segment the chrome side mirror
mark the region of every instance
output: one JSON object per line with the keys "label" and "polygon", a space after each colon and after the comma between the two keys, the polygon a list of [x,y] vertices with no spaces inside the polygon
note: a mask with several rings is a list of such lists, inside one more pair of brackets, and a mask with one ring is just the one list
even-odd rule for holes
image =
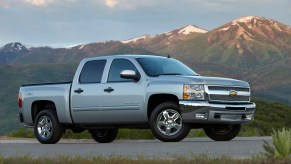
{"label": "chrome side mirror", "polygon": [[140,75],[136,72],[132,70],[123,70],[122,72],[121,70],[120,77],[123,78],[128,79],[132,79],[136,81],[139,81],[140,77]]}

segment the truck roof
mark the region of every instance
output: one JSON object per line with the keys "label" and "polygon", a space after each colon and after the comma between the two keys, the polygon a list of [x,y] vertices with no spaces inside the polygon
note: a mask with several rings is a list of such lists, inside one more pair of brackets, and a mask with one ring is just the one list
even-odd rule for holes
{"label": "truck roof", "polygon": [[149,57],[166,57],[164,56],[151,55],[145,54],[122,54],[118,55],[115,55],[101,56],[86,58],[82,59],[85,60],[101,59],[110,59],[119,57],[134,58]]}

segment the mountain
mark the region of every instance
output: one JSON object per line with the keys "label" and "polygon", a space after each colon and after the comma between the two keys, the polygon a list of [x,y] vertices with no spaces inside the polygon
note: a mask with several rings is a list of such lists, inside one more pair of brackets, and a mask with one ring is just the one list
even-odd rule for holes
{"label": "mountain", "polygon": [[25,46],[18,42],[13,42],[15,43],[10,43],[6,45],[1,48],[0,49],[0,64],[7,63],[21,57],[29,52],[29,48],[26,46]]}
{"label": "mountain", "polygon": [[282,64],[287,65],[290,63],[291,55],[291,30],[290,26],[285,25],[274,20],[258,17],[250,16],[246,16],[248,17],[239,18],[213,30],[207,34],[207,41],[210,57],[221,63],[232,64],[242,67],[248,68],[251,67],[256,67],[272,63],[278,62],[282,62]]}
{"label": "mountain", "polygon": [[229,22],[212,30],[208,31],[193,25],[188,25],[171,31],[153,35],[145,35],[127,40],[123,41],[112,41],[84,44],[66,48],[36,47],[29,47],[17,42],[8,44],[0,48],[0,85],[5,87],[0,87],[0,131],[0,135],[15,128],[15,115],[17,112],[17,97],[19,85],[29,83],[65,81],[70,81],[80,60],[87,57],[106,55],[134,53],[137,54],[152,54],[172,57],[180,60],[201,75],[233,78],[247,81],[251,84],[253,96],[269,100],[283,102],[291,105],[291,27],[270,19],[253,16],[247,16]]}
{"label": "mountain", "polygon": [[193,25],[188,25],[183,27],[167,32],[155,35],[146,35],[121,42],[133,48],[143,49],[163,55],[171,54],[171,56],[178,57],[185,56],[185,54],[177,52],[178,51],[182,51],[177,49],[176,45],[182,42],[184,42],[194,37],[203,35],[208,32],[208,31]]}
{"label": "mountain", "polygon": [[[92,43],[81,45],[76,46],[68,48],[62,48],[40,47],[33,47],[24,49],[24,47],[20,48],[19,52],[16,51],[19,49],[15,49],[10,46],[14,44],[14,47],[20,46],[20,43],[10,43],[1,48],[0,53],[0,64],[28,64],[51,63],[59,64],[70,63],[79,63],[80,60],[86,57],[100,56],[104,55],[121,54],[131,53],[146,54],[154,54],[154,53],[144,49],[140,48],[135,48],[128,45],[124,44],[119,41],[105,41],[107,42]],[[2,52],[3,49],[3,54]]]}
{"label": "mountain", "polygon": [[182,39],[186,36],[192,33],[204,33],[208,32],[207,30],[200,28],[194,25],[189,25],[167,32],[156,35],[145,35],[131,39],[123,41],[122,42],[122,43],[127,44],[136,44],[141,43],[145,44],[147,42],[156,41],[160,42],[164,40],[177,40]]}
{"label": "mountain", "polygon": [[0,49],[0,52],[8,52],[13,53],[17,54],[15,53],[21,53],[19,54],[23,53],[28,52],[29,48],[26,46],[25,46],[18,42],[12,42],[14,43],[10,43],[6,45]]}
{"label": "mountain", "polygon": [[[211,63],[231,66],[243,69],[254,69],[271,64],[283,65],[287,66],[291,64],[291,27],[283,24],[274,20],[253,16],[249,16],[237,19],[210,31],[208,31],[193,25],[189,25],[167,32],[154,35],[145,35],[135,38],[123,41],[112,41],[96,43],[92,43],[80,45],[69,48],[61,48],[55,49],[47,47],[33,47],[29,49],[25,47],[18,52],[17,46],[21,46],[20,43],[11,43],[3,47],[0,51],[0,63],[5,64],[11,64],[15,63],[24,64],[45,62],[54,63],[64,63],[77,62],[85,57],[115,54],[136,53],[140,54],[145,53],[163,55],[170,55],[183,61],[188,61],[190,64],[194,61],[206,63]],[[11,49],[13,44],[15,48]]]}
{"label": "mountain", "polygon": [[163,55],[169,54],[184,60],[191,60],[210,63],[209,62],[218,64],[229,65],[247,69],[274,63],[279,62],[285,65],[290,64],[291,50],[291,27],[270,19],[260,17],[248,16],[234,20],[224,25],[210,31],[197,32],[187,33],[187,35],[183,35],[179,29],[171,32],[153,36],[147,36],[143,38],[129,42],[128,41],[124,42],[132,47],[145,49]]}

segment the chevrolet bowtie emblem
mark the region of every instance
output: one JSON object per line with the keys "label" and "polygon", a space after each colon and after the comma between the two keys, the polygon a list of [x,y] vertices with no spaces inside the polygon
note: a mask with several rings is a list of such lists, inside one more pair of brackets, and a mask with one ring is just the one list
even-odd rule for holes
{"label": "chevrolet bowtie emblem", "polygon": [[234,97],[235,95],[236,97],[238,93],[234,90],[232,90],[229,92],[229,96]]}

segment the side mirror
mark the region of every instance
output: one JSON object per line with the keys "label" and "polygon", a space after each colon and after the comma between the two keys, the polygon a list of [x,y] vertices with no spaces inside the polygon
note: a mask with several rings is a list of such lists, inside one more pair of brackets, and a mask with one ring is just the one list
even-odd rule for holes
{"label": "side mirror", "polygon": [[139,81],[140,77],[141,76],[134,71],[132,70],[123,70],[122,72],[121,70],[120,77],[123,78],[128,79],[132,79],[136,81]]}

